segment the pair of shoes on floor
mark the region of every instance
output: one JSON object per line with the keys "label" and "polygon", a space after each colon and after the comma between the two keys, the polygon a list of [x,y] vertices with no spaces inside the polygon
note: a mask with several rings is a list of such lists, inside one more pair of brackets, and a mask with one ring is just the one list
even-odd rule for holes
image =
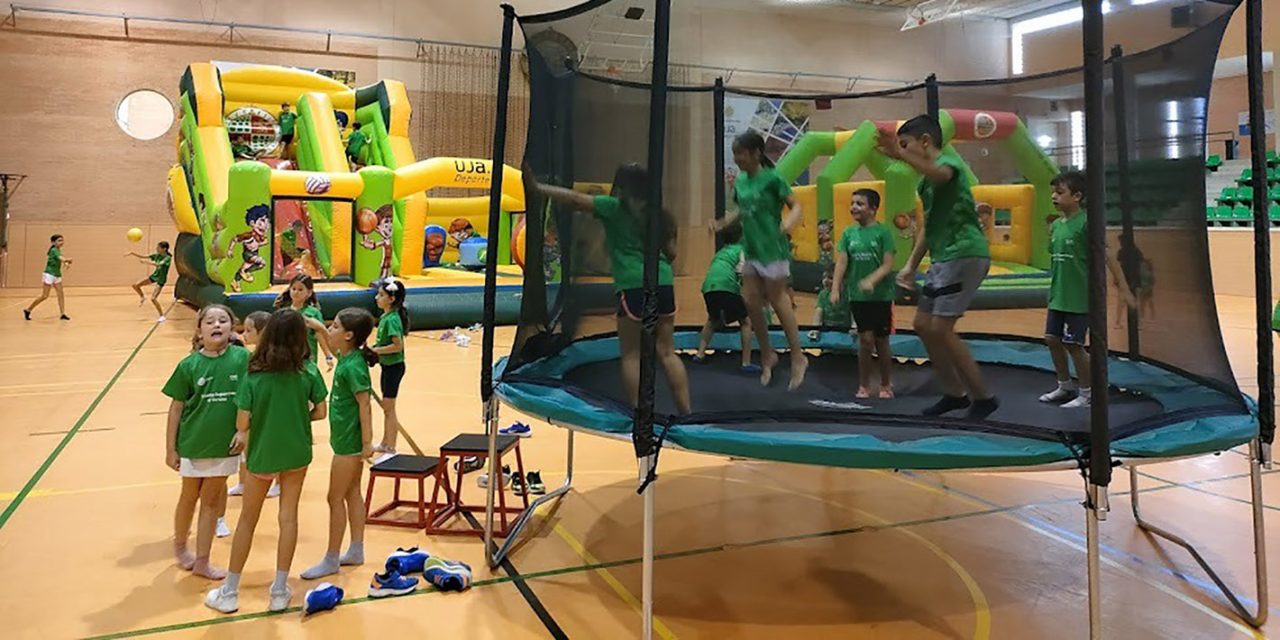
{"label": "pair of shoes on floor", "polygon": [[516,495],[523,495],[527,494],[536,495],[544,495],[546,492],[546,488],[543,482],[539,471],[531,471],[526,474],[525,479],[521,479],[518,475],[513,476],[512,481],[513,486],[512,489]]}
{"label": "pair of shoes on floor", "polygon": [[[207,607],[226,614],[234,613],[239,610],[238,590],[231,590],[225,584],[209,591],[206,596],[204,603]],[[286,585],[283,590],[271,589],[269,593],[269,602],[268,611],[273,612],[279,612],[287,609],[292,597],[292,589]]]}
{"label": "pair of shoes on floor", "polygon": [[308,615],[334,609],[342,600],[344,596],[344,589],[327,582],[323,582],[306,593],[304,600],[303,615]]}
{"label": "pair of shoes on floor", "polygon": [[533,436],[531,427],[527,424],[520,422],[516,422],[505,428],[499,429],[499,434],[504,435],[513,435],[524,438]]}
{"label": "pair of shoes on floor", "polygon": [[401,548],[389,555],[386,564],[387,573],[395,573],[402,576],[413,573],[421,573],[425,580],[441,591],[462,591],[470,587],[472,580],[472,568],[465,563],[446,560],[415,547],[407,549]]}
{"label": "pair of shoes on floor", "polygon": [[[501,482],[500,486],[505,489],[512,484],[512,472],[509,465],[503,465],[501,472]],[[481,488],[488,488],[488,474],[487,472],[477,477],[477,486]]]}

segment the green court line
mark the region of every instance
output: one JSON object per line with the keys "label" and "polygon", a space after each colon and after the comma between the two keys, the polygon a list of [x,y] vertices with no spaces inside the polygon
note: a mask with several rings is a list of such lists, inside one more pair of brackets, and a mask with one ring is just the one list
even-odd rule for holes
{"label": "green court line", "polygon": [[[130,365],[160,324],[156,322],[151,328],[80,417],[5,509],[0,515],[0,531],[4,528],[14,513],[29,495],[70,442],[76,436],[103,399]],[[173,305],[167,311],[171,311]]]}

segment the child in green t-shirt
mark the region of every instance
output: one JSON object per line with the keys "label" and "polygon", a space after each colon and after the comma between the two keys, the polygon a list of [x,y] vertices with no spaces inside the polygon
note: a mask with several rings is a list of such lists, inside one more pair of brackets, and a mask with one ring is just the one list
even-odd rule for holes
{"label": "child in green t-shirt", "polygon": [[280,156],[284,158],[289,156],[290,146],[294,138],[295,126],[297,115],[290,110],[290,103],[286,102],[281,104],[281,109],[277,121],[279,127],[280,139]]}
{"label": "child in green t-shirt", "polygon": [[[372,421],[370,404],[372,389],[369,367],[377,363],[379,357],[366,345],[375,325],[372,315],[364,309],[351,307],[339,311],[328,331],[328,342],[333,345],[339,359],[333,378],[330,400],[330,444],[333,452],[328,493],[329,514],[328,547],[325,555],[319,563],[300,574],[303,579],[312,580],[338,573],[340,566],[364,564],[365,505],[361,491],[363,462],[373,456]],[[351,542],[346,552],[339,555],[345,532],[349,524],[351,532]]]}
{"label": "child in green t-shirt", "polygon": [[308,327],[307,340],[309,351],[309,358],[313,363],[318,361],[318,351],[324,352],[327,370],[332,371],[335,363],[333,352],[327,340],[328,330],[324,323],[323,314],[314,287],[314,279],[306,273],[299,273],[290,280],[289,287],[277,297],[274,304],[275,308],[292,308],[302,314]]}
{"label": "child in green t-shirt", "polygon": [[[243,324],[243,329],[237,337],[252,354],[260,342],[261,336],[271,315],[268,311],[254,311],[246,315]],[[239,472],[238,477],[240,481],[227,489],[227,496],[242,496],[244,491],[243,479],[248,476],[248,472],[243,452],[240,456]],[[267,494],[268,498],[277,498],[280,492],[278,480],[272,482]],[[219,527],[218,537],[228,537],[232,532],[223,525]],[[220,513],[220,519],[225,516],[225,504]]]}
{"label": "child in green t-shirt", "polygon": [[231,148],[232,154],[235,159],[246,160],[256,160],[257,156],[250,144],[250,140],[247,134],[238,135],[231,139]]}
{"label": "child in green t-shirt", "polygon": [[[1064,408],[1083,408],[1091,405],[1091,387],[1088,351],[1085,347],[1089,324],[1088,277],[1088,233],[1087,217],[1082,207],[1086,185],[1085,175],[1078,171],[1066,171],[1051,180],[1053,205],[1062,215],[1050,225],[1051,276],[1045,330],[1045,340],[1051,356],[1058,382],[1057,388],[1038,397],[1041,402],[1059,404]],[[1115,258],[1108,256],[1107,265],[1120,291],[1120,300],[1133,304],[1133,296],[1126,284]],[[1075,365],[1078,383],[1071,379],[1068,359]]]}
{"label": "child in green t-shirt", "polygon": [[70,266],[72,262],[71,258],[66,258],[61,252],[64,242],[63,234],[53,234],[50,238],[50,246],[47,251],[46,262],[42,276],[42,293],[23,310],[25,320],[31,320],[31,313],[35,308],[49,297],[50,289],[56,290],[61,320],[71,320],[65,313],[65,301],[62,280],[62,270],[64,266]]}
{"label": "child in green t-shirt", "polygon": [[741,339],[741,370],[745,373],[756,373],[759,369],[752,362],[751,329],[745,303],[741,295],[741,282],[742,250],[740,229],[730,227],[721,233],[722,246],[712,258],[702,285],[702,292],[708,316],[700,333],[699,345],[695,357],[695,361],[702,362],[714,333],[737,323]]}
{"label": "child in green t-shirt", "polygon": [[916,274],[925,254],[930,254],[931,262],[918,302],[913,326],[924,345],[944,394],[942,398],[922,411],[927,417],[968,408],[967,418],[983,420],[998,408],[999,402],[988,390],[971,352],[955,330],[956,322],[966,311],[990,267],[988,242],[979,224],[975,203],[963,161],[952,153],[943,153],[944,142],[938,119],[928,115],[920,115],[907,121],[894,133],[880,130],[879,149],[888,158],[904,162],[922,176],[919,192],[925,211],[925,225],[917,235],[913,251],[897,278],[898,284],[910,290],[916,287]]}
{"label": "child in green t-shirt", "polygon": [[852,196],[850,210],[854,223],[845,229],[835,249],[836,267],[831,296],[833,305],[847,305],[857,328],[859,339],[858,372],[859,386],[856,395],[859,399],[871,397],[871,378],[873,353],[878,362],[880,377],[879,399],[890,399],[894,396],[891,382],[892,360],[889,338],[893,331],[893,313],[894,285],[889,276],[892,271],[894,259],[894,241],[891,232],[876,221],[880,200],[879,193],[869,189],[858,189]]}
{"label": "child in green t-shirt", "polygon": [[[616,316],[622,375],[631,406],[636,407],[638,400],[643,305],[645,296],[643,287],[646,227],[649,208],[648,198],[650,179],[647,170],[636,164],[626,164],[617,169],[613,179],[611,195],[592,196],[569,189],[540,183],[527,163],[522,169],[526,196],[540,194],[583,213],[590,213],[603,225],[605,246],[610,259],[614,291],[618,301]],[[675,352],[674,333],[676,307],[672,263],[676,254],[675,220],[664,209],[662,245],[659,249],[657,305],[659,316],[656,331],[656,354],[670,384],[677,412],[682,415],[691,413],[687,374],[683,363]]]}
{"label": "child in green t-shirt", "polygon": [[[236,426],[236,394],[242,377],[246,374],[250,352],[231,343],[235,316],[226,306],[215,304],[204,307],[198,314],[192,352],[180,362],[164,386],[163,393],[171,399],[167,423],[165,464],[182,476],[182,488],[175,511],[174,548],[179,567],[215,581],[226,576],[225,570],[210,564],[211,545],[226,505],[226,478],[237,470],[240,456],[230,453]],[[195,553],[188,548],[191,524],[199,505]]]}
{"label": "child in green t-shirt", "polygon": [[[770,341],[764,312],[765,304],[771,306],[784,330],[790,351],[791,363],[789,390],[796,390],[803,382],[808,364],[800,339],[798,325],[788,285],[791,251],[788,234],[802,218],[802,211],[786,181],[774,173],[772,160],[766,155],[763,137],[755,131],[749,131],[737,137],[733,144],[734,160],[741,172],[734,178],[733,195],[739,209],[712,223],[713,230],[719,230],[740,222],[743,230],[743,296],[748,308],[750,320],[761,349],[761,385],[769,386],[778,357]],[[785,219],[782,214],[784,207],[788,210]]]}
{"label": "child in green t-shirt", "polygon": [[153,267],[153,272],[146,278],[135,283],[131,286],[139,296],[139,305],[144,304],[148,298],[141,287],[151,285],[150,300],[158,314],[157,323],[166,321],[163,308],[157,300],[167,280],[168,274],[172,261],[172,255],[170,251],[170,244],[166,241],[160,241],[156,246],[155,253],[148,255],[144,255],[134,252],[125,253],[126,257],[136,257],[146,264]]}
{"label": "child in green t-shirt", "polygon": [[358,168],[363,166],[361,154],[368,141],[367,135],[361,130],[362,126],[360,122],[356,122],[352,124],[352,131],[348,138],[345,153],[353,168]]}
{"label": "child in green t-shirt", "polygon": [[306,324],[301,314],[292,309],[280,309],[273,313],[261,337],[261,344],[249,361],[247,376],[243,376],[235,400],[238,411],[230,452],[235,454],[246,451],[248,473],[244,478],[244,495],[240,517],[233,540],[229,571],[223,585],[206,593],[205,606],[224,613],[238,611],[240,579],[252,545],[252,540],[270,485],[278,477],[281,488],[279,507],[279,533],[275,576],[269,591],[269,611],[277,612],[288,608],[292,595],[287,580],[298,538],[298,505],[308,466],[312,460],[311,422],[324,419],[327,414],[325,383],[318,369],[307,359]]}
{"label": "child in green t-shirt", "polygon": [[374,302],[383,313],[378,322],[375,345],[371,350],[378,356],[380,372],[381,407],[384,413],[384,433],[381,442],[373,447],[379,455],[374,463],[381,462],[395,455],[401,425],[396,414],[396,401],[401,383],[406,373],[404,340],[410,326],[409,317],[404,305],[407,292],[403,282],[389,277],[379,283]]}

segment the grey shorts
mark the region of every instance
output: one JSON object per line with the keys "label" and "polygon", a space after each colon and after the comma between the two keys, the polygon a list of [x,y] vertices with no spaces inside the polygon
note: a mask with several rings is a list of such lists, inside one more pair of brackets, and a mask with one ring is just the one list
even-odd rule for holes
{"label": "grey shorts", "polygon": [[979,286],[989,272],[990,258],[960,258],[953,260],[932,264],[926,274],[917,307],[917,312],[946,317],[959,317],[964,315],[973,299]]}

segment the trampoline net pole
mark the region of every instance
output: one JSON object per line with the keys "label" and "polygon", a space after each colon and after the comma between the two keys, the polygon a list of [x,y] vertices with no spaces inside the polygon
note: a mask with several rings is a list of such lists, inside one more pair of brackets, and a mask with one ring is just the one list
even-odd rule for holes
{"label": "trampoline net pole", "polygon": [[[714,146],[713,155],[714,199],[715,204],[713,216],[717,219],[725,217],[727,204],[725,161],[725,89],[723,79],[717,76],[714,83],[713,96],[713,124]],[[718,251],[723,245],[723,240],[717,235],[715,242]]]}
{"label": "trampoline net pole", "polygon": [[496,456],[497,442],[496,403],[494,399],[492,374],[495,331],[496,280],[500,210],[504,169],[513,33],[515,10],[509,5],[503,4],[502,42],[499,63],[496,112],[492,156],[493,166],[490,190],[488,238],[484,288],[481,378],[481,396],[483,407],[483,418],[488,441],[488,472],[490,481],[487,486],[484,531],[485,554],[488,558],[493,541],[495,486],[501,491],[501,483],[496,480]]}
{"label": "trampoline net pole", "polygon": [[1262,0],[1246,0],[1246,35],[1250,146],[1252,173],[1254,245],[1255,255],[1255,293],[1257,332],[1257,374],[1260,433],[1264,446],[1260,450],[1263,461],[1270,462],[1269,450],[1275,433],[1275,409],[1274,346],[1271,326],[1272,308],[1270,258],[1270,222],[1268,212],[1266,146],[1262,44]]}
{"label": "trampoline net pole", "polygon": [[[1107,314],[1105,182],[1106,178],[1104,80],[1104,26],[1101,0],[1083,0],[1084,111],[1086,138],[1086,184],[1085,203],[1087,211],[1088,261],[1088,292],[1091,388],[1103,391],[1093,395],[1090,416],[1089,480],[1094,486],[1107,487],[1111,477],[1108,403],[1108,325]],[[1102,505],[1093,501],[1091,508],[1097,509]]]}
{"label": "trampoline net pole", "polygon": [[[1113,105],[1116,146],[1116,174],[1122,227],[1120,245],[1125,246],[1135,245],[1132,188],[1129,172],[1130,166],[1129,150],[1130,138],[1128,123],[1129,110],[1126,98],[1126,78],[1122,47],[1116,44],[1111,51]],[[1129,306],[1127,312],[1128,353],[1132,358],[1141,354],[1138,310],[1135,306]],[[1134,252],[1124,252],[1124,261],[1121,266],[1129,282],[1138,282],[1140,266]]]}

